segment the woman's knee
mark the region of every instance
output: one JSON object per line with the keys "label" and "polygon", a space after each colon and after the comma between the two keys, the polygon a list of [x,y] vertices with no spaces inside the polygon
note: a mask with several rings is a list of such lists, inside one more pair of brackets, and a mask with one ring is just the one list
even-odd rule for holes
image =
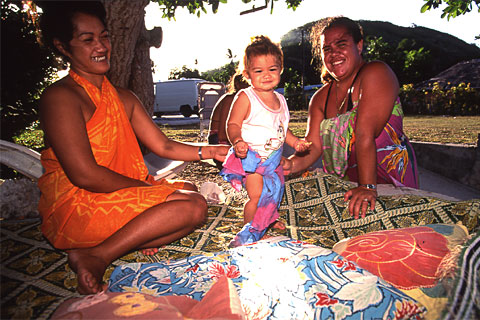
{"label": "woman's knee", "polygon": [[185,206],[179,210],[186,210],[190,215],[192,225],[202,225],[206,222],[208,210],[208,206],[206,201],[204,197],[200,194],[196,192],[182,190],[178,190],[167,198],[167,201],[179,200],[183,201]]}
{"label": "woman's knee", "polygon": [[196,226],[200,226],[205,224],[207,219],[208,213],[208,207],[207,203],[205,199],[201,194],[197,193],[196,193],[194,194],[193,195],[193,201],[194,210],[192,210],[193,214],[192,213],[193,217],[192,217],[194,221]]}
{"label": "woman's knee", "polygon": [[184,181],[184,190],[186,190],[198,192],[198,190],[197,186],[193,183],[189,181]]}

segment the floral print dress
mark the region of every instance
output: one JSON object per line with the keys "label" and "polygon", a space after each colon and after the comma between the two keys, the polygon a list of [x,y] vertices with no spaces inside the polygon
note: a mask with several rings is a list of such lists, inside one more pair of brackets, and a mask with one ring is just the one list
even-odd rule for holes
{"label": "floral print dress", "polygon": [[[377,182],[409,187],[418,188],[418,174],[415,155],[413,148],[403,130],[403,112],[400,100],[397,96],[390,118],[379,136],[375,139],[377,155]],[[357,113],[358,101],[353,103],[353,108],[349,111],[336,117],[323,120],[320,127],[320,132],[323,144],[323,169],[326,173],[333,174],[350,181],[358,181],[357,163],[355,149],[355,128]]]}

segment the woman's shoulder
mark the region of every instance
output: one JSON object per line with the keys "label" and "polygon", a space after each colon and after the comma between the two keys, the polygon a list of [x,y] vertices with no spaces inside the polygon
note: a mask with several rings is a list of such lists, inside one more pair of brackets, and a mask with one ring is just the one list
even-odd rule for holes
{"label": "woman's shoulder", "polygon": [[236,94],[235,92],[230,92],[232,93],[226,93],[219,98],[218,102],[222,104],[231,104]]}
{"label": "woman's shoulder", "polygon": [[132,99],[136,98],[138,99],[134,92],[129,89],[122,87],[115,86],[115,88],[117,91],[117,92],[122,100],[125,99]]}
{"label": "woman's shoulder", "polygon": [[365,64],[362,68],[360,76],[366,77],[365,76],[369,77],[381,74],[392,73],[394,73],[393,72],[389,65],[382,61],[378,60],[374,60],[366,63]]}
{"label": "woman's shoulder", "polygon": [[329,88],[331,85],[331,83],[326,83],[313,94],[310,103],[310,107],[314,107],[319,108],[323,111],[323,110],[328,92]]}
{"label": "woman's shoulder", "polygon": [[67,99],[71,99],[78,96],[79,88],[82,88],[74,81],[69,77],[65,77],[49,85],[42,93],[42,100],[51,100],[56,99],[60,100]]}
{"label": "woman's shoulder", "polygon": [[119,87],[115,86],[115,88],[121,101],[123,102],[125,106],[135,106],[136,104],[140,104],[142,105],[141,101],[135,93],[131,90],[123,87]]}

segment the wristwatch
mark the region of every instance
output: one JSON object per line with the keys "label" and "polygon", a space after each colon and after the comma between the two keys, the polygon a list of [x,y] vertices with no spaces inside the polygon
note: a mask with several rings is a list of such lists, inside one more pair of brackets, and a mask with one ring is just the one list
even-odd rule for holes
{"label": "wristwatch", "polygon": [[360,184],[360,186],[371,190],[376,190],[377,188],[377,186],[373,184]]}

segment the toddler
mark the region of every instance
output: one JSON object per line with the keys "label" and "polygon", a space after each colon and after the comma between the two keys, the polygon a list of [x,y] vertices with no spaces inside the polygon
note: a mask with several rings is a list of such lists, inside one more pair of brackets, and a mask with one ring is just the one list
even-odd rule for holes
{"label": "toddler", "polygon": [[[235,189],[239,191],[243,185],[249,197],[244,209],[244,226],[229,246],[234,247],[258,241],[264,234],[267,228],[278,219],[278,208],[283,195],[284,187],[283,170],[280,164],[284,142],[291,146],[298,152],[306,151],[310,144],[304,140],[295,137],[288,127],[290,116],[285,98],[274,90],[279,83],[281,74],[283,70],[283,51],[266,36],[256,36],[245,50],[243,75],[248,80],[250,87],[241,90],[237,93],[227,121],[227,135],[232,146],[220,172],[224,179],[230,182]],[[277,222],[277,226],[284,227],[283,223]]]}

